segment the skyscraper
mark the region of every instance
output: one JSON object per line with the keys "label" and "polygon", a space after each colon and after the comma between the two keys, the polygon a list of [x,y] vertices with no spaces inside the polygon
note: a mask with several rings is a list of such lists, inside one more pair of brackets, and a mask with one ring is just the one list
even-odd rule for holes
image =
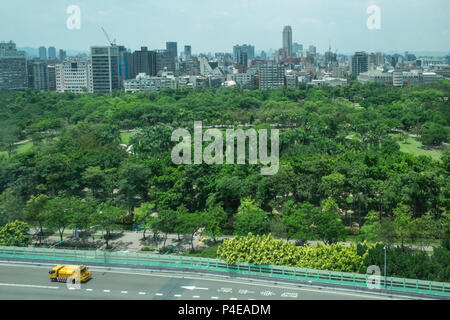
{"label": "skyscraper", "polygon": [[156,53],[156,72],[158,72],[164,70],[175,72],[175,58],[172,51],[166,50],[157,50]]}
{"label": "skyscraper", "polygon": [[359,75],[360,73],[367,72],[369,63],[368,62],[368,54],[364,52],[356,52],[355,55],[351,56],[350,59],[349,63],[350,71],[351,74]]}
{"label": "skyscraper", "polygon": [[51,59],[56,59],[56,48],[52,46],[48,48],[48,58]]}
{"label": "skyscraper", "polygon": [[68,92],[77,93],[92,92],[92,68],[91,61],[87,59],[77,58],[69,58],[62,63],[56,65],[56,92]]}
{"label": "skyscraper", "polygon": [[41,91],[45,91],[49,90],[49,78],[47,62],[45,60],[37,59],[33,59],[28,61],[29,86],[31,88]]}
{"label": "skyscraper", "polygon": [[184,46],[184,50],[185,58],[186,60],[191,59],[192,55],[191,49],[191,45],[186,45]]}
{"label": "skyscraper", "polygon": [[150,76],[154,76],[157,74],[156,63],[156,51],[149,51],[147,47],[141,47],[141,50],[137,50],[132,53],[130,58],[129,75],[129,79],[133,79],[142,72]]}
{"label": "skyscraper", "polygon": [[253,60],[255,56],[255,51],[254,46],[245,44],[243,45],[235,45],[233,48],[233,58],[235,62],[239,62],[241,52],[246,52],[247,54],[247,59],[249,60]]}
{"label": "skyscraper", "polygon": [[91,46],[91,51],[93,90],[94,93],[110,93],[114,90],[119,89],[119,74],[118,69],[119,65],[118,60],[118,47],[114,46]]}
{"label": "skyscraper", "polygon": [[18,51],[16,48],[16,44],[11,41],[8,43],[0,43],[0,87],[4,87],[13,90],[22,90],[28,88],[28,80],[27,67],[26,56],[24,51]]}
{"label": "skyscraper", "polygon": [[39,58],[42,60],[47,60],[47,51],[46,47],[42,46],[40,47],[39,48]]}
{"label": "skyscraper", "polygon": [[175,58],[178,57],[177,44],[177,42],[166,42],[166,50],[167,50],[173,53],[173,55]]}
{"label": "skyscraper", "polygon": [[283,44],[283,51],[284,57],[292,57],[293,55],[292,35],[292,31],[291,26],[285,26],[283,30],[282,42]]}
{"label": "skyscraper", "polygon": [[65,51],[61,49],[59,51],[59,61],[62,62],[66,59],[66,51]]}

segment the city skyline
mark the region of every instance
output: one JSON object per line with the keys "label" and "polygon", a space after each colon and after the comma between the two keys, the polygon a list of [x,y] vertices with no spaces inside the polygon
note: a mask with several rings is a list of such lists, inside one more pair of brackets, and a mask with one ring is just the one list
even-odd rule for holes
{"label": "city skyline", "polygon": [[[191,44],[193,54],[213,52],[230,52],[235,43],[251,43],[257,51],[280,48],[280,40],[283,27],[289,24],[292,28],[292,41],[303,44],[305,48],[312,44],[316,46],[319,52],[325,52],[331,43],[331,50],[346,54],[357,51],[401,52],[406,51],[430,51],[449,52],[447,40],[450,35],[450,28],[446,17],[450,4],[444,0],[422,1],[399,0],[394,4],[384,0],[370,1],[337,0],[332,2],[316,1],[312,3],[290,0],[271,2],[264,0],[256,1],[229,1],[226,7],[213,2],[206,7],[206,1],[169,1],[165,3],[115,0],[92,3],[85,1],[59,1],[49,0],[45,5],[18,1],[3,4],[0,25],[2,29],[2,41],[13,40],[20,47],[53,47],[87,52],[92,45],[104,45],[108,43],[101,29],[103,26],[116,42],[134,50],[146,45],[150,48],[165,48],[167,41],[176,41],[180,48]],[[79,30],[69,30],[66,26],[66,21],[70,15],[65,12],[69,5],[78,5],[81,11],[81,25]],[[365,11],[373,3],[381,8],[381,30],[371,30],[365,25],[370,15]]]}

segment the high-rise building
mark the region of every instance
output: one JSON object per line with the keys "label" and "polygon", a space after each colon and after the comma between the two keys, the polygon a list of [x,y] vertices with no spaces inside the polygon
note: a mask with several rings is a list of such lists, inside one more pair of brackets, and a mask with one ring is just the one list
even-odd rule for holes
{"label": "high-rise building", "polygon": [[129,70],[130,64],[131,54],[129,50],[128,50],[123,46],[118,46],[118,51],[119,59],[118,57],[119,65],[119,75],[120,87],[123,88],[123,81],[130,78]]}
{"label": "high-rise building", "polygon": [[69,92],[76,93],[93,92],[93,84],[92,65],[90,59],[74,58],[69,58],[62,63],[56,65],[56,92]]}
{"label": "high-rise building", "polygon": [[238,64],[239,64],[244,67],[247,67],[248,65],[248,57],[247,52],[243,51],[241,51],[238,58]]}
{"label": "high-rise building", "polygon": [[314,45],[310,45],[308,50],[307,55],[309,57],[315,57],[317,53],[317,49]]}
{"label": "high-rise building", "polygon": [[270,89],[276,89],[280,87],[284,86],[285,69],[282,65],[277,63],[273,61],[267,61],[267,63],[259,66],[259,71],[258,75],[259,79],[259,89],[263,90]]}
{"label": "high-rise building", "polygon": [[43,60],[47,60],[47,51],[46,47],[42,46],[40,47],[39,48],[39,59]]}
{"label": "high-rise building", "polygon": [[377,52],[376,55],[376,66],[380,66],[384,65],[384,54],[380,52]]}
{"label": "high-rise building", "polygon": [[118,60],[118,46],[93,46],[91,49],[92,73],[92,87],[94,93],[110,93],[114,90],[119,89],[119,74],[118,69],[119,65]]}
{"label": "high-rise building", "polygon": [[28,77],[27,68],[26,55],[24,51],[18,51],[14,42],[11,41],[7,43],[0,43],[0,87],[4,87],[13,90],[25,90],[28,86]]}
{"label": "high-rise building", "polygon": [[47,65],[49,81],[49,85],[48,90],[52,91],[56,91],[56,60],[52,60],[54,61],[49,61]]}
{"label": "high-rise building", "polygon": [[48,58],[51,59],[56,59],[56,48],[52,46],[48,48]]}
{"label": "high-rise building", "polygon": [[360,73],[367,72],[369,68],[368,58],[368,54],[364,52],[356,52],[355,55],[351,56],[350,59],[349,64],[350,70],[350,74],[359,75]]}
{"label": "high-rise building", "polygon": [[249,60],[253,60],[255,56],[255,51],[254,46],[245,44],[243,45],[235,45],[233,48],[233,60],[236,62],[240,61],[239,60],[240,52],[246,52],[247,54],[247,59]]}
{"label": "high-rise building", "polygon": [[299,52],[302,52],[303,50],[303,45],[296,42],[294,42],[293,45],[293,53],[295,54]]}
{"label": "high-rise building", "polygon": [[292,35],[292,30],[291,26],[285,26],[283,30],[282,36],[282,40],[283,50],[284,57],[292,57],[293,55]]}
{"label": "high-rise building", "polygon": [[144,73],[150,76],[154,76],[157,74],[156,61],[156,51],[149,51],[147,47],[141,47],[141,50],[137,50],[132,53],[130,57],[129,79],[135,79],[140,73]]}
{"label": "high-rise building", "polygon": [[156,53],[156,72],[163,71],[165,70],[174,72],[175,70],[175,58],[172,51],[166,50],[157,50]]}
{"label": "high-rise building", "polygon": [[167,50],[173,53],[174,58],[177,58],[178,56],[177,46],[177,42],[166,42],[166,50]]}
{"label": "high-rise building", "polygon": [[37,59],[33,59],[28,61],[28,69],[29,87],[41,91],[49,91],[49,81],[48,66],[46,60]]}
{"label": "high-rise building", "polygon": [[66,51],[65,51],[61,49],[59,51],[59,62],[63,62],[66,58],[67,54],[66,56]]}
{"label": "high-rise building", "polygon": [[185,45],[184,47],[184,51],[185,59],[187,60],[191,59],[192,55],[191,49],[191,45]]}

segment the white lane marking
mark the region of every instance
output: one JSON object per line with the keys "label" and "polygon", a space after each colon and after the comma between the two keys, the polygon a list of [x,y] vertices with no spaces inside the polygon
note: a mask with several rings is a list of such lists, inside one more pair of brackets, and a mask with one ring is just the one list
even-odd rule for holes
{"label": "white lane marking", "polygon": [[4,283],[0,283],[0,286],[4,286],[19,287],[35,288],[50,289],[57,289],[60,287],[44,286],[36,285],[20,284]]}
{"label": "white lane marking", "polygon": [[193,298],[199,298],[201,296],[193,296]]}
{"label": "white lane marking", "polygon": [[237,300],[237,298],[230,298],[230,300]]}
{"label": "white lane marking", "polygon": [[127,291],[121,291],[122,294],[127,294],[129,292]]}
{"label": "white lane marking", "polygon": [[163,296],[163,294],[161,293],[157,293],[154,295],[159,296]]}
{"label": "white lane marking", "polygon": [[182,286],[181,288],[189,290],[208,290],[208,288],[205,288],[193,286]]}
{"label": "white lane marking", "polygon": [[109,290],[103,290],[104,292],[109,293],[111,291]]}
{"label": "white lane marking", "polygon": [[143,295],[147,294],[144,292],[139,292],[138,294]]}
{"label": "white lane marking", "polygon": [[220,299],[218,297],[212,296],[211,299]]}
{"label": "white lane marking", "polygon": [[87,291],[92,291],[94,290],[89,288],[87,289],[85,290]]}
{"label": "white lane marking", "polygon": [[179,294],[174,294],[174,297],[181,297],[181,295]]}
{"label": "white lane marking", "polygon": [[286,292],[284,292],[281,296],[281,297],[296,298],[298,297],[298,293]]}

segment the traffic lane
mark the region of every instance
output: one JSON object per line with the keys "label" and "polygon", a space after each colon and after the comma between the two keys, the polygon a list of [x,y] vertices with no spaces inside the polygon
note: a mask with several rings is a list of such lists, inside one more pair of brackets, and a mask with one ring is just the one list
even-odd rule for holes
{"label": "traffic lane", "polygon": [[39,299],[41,298],[35,288],[29,287],[33,285],[44,286],[54,286],[60,289],[56,292],[42,289],[47,297],[52,297],[58,299],[173,299],[201,299],[234,300],[255,299],[259,300],[270,299],[304,299],[308,300],[333,299],[387,299],[388,297],[378,297],[373,295],[350,292],[334,291],[327,289],[308,288],[285,285],[278,285],[267,283],[258,283],[234,279],[205,279],[192,275],[154,273],[125,270],[114,270],[100,269],[96,267],[90,268],[93,273],[93,279],[81,285],[81,290],[68,290],[66,283],[54,283],[49,281],[48,274],[49,267],[29,265],[0,265],[0,281],[18,285],[25,283],[28,287],[12,286],[6,287],[0,285],[0,293],[2,297],[8,296],[7,291],[12,293],[21,291]]}

